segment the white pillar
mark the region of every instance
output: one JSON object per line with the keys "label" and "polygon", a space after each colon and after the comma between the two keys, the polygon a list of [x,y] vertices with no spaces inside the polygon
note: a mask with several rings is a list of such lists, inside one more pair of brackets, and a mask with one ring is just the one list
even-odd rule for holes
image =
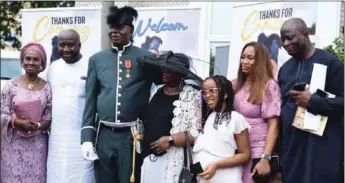
{"label": "white pillar", "polygon": [[[341,2],[337,1],[339,2],[317,2],[317,13],[316,30],[316,34],[318,41],[317,47],[322,48],[323,48],[333,43],[334,39],[338,37],[340,34],[340,20]],[[331,13],[324,13],[326,12],[333,12]]]}
{"label": "white pillar", "polygon": [[109,48],[110,44],[108,36],[108,30],[109,30],[108,26],[106,22],[106,18],[109,13],[109,8],[112,6],[114,6],[114,1],[102,1],[102,12],[101,35],[101,46],[102,50]]}

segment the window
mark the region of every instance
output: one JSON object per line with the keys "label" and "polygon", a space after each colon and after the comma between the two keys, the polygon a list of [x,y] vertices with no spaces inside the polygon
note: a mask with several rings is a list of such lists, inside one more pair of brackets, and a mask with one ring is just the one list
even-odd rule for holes
{"label": "window", "polygon": [[230,42],[211,42],[210,49],[210,72],[209,70],[210,75],[220,75],[227,76],[228,64],[229,55],[230,47]]}
{"label": "window", "polygon": [[22,71],[22,66],[21,68],[20,60],[19,59],[9,58],[1,58],[1,79],[11,79],[16,76],[21,75]]}

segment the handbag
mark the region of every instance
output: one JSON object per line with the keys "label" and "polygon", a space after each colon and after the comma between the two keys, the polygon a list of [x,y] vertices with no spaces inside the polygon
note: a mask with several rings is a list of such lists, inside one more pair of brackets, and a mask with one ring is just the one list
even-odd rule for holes
{"label": "handbag", "polygon": [[[32,121],[40,123],[40,122],[42,119],[41,101],[39,100],[26,100],[24,101],[16,101],[14,105],[14,113],[17,118],[21,118],[23,117]],[[17,128],[16,130],[19,135],[26,138],[35,136],[41,133],[41,131],[39,130],[28,132],[24,130]]]}
{"label": "handbag", "polygon": [[[272,158],[269,162],[269,167],[270,165],[271,170],[270,174],[266,175],[267,176],[262,176],[255,174],[252,178],[255,183],[269,183],[270,181],[275,175],[279,170],[280,169],[279,160],[279,156],[272,156]],[[252,159],[252,163],[251,172],[252,172],[257,163],[262,159],[260,158],[254,158]]]}
{"label": "handbag", "polygon": [[184,134],[185,134],[185,138],[186,140],[185,145],[183,149],[184,149],[184,162],[182,170],[179,177],[179,183],[196,183],[196,177],[191,171],[192,164],[193,162],[192,158],[190,141],[189,136],[187,131],[185,131]]}

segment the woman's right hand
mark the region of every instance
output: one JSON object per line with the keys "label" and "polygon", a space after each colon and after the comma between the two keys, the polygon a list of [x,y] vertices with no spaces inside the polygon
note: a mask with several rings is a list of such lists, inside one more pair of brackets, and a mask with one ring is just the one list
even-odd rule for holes
{"label": "woman's right hand", "polygon": [[200,176],[204,179],[208,180],[212,178],[215,174],[218,168],[218,166],[217,162],[213,162],[215,163],[210,163],[210,164],[206,166],[205,170],[201,173],[198,175]]}
{"label": "woman's right hand", "polygon": [[21,128],[26,131],[33,131],[37,130],[38,126],[37,124],[27,119],[16,119],[15,122],[15,126]]}

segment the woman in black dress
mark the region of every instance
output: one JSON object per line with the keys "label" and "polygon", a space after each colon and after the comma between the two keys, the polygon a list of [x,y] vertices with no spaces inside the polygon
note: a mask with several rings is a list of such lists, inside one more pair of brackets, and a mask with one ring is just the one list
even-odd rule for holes
{"label": "woman in black dress", "polygon": [[198,129],[201,122],[201,107],[198,97],[199,91],[191,86],[184,83],[184,79],[190,74],[189,68],[190,62],[188,57],[183,54],[171,54],[164,61],[162,67],[162,77],[164,85],[158,89],[151,99],[143,121],[144,127],[144,133],[143,150],[142,154],[144,161],[141,171],[141,183],[177,183],[183,164],[183,147],[185,143],[185,138],[184,131],[188,131],[192,143],[198,134]]}

